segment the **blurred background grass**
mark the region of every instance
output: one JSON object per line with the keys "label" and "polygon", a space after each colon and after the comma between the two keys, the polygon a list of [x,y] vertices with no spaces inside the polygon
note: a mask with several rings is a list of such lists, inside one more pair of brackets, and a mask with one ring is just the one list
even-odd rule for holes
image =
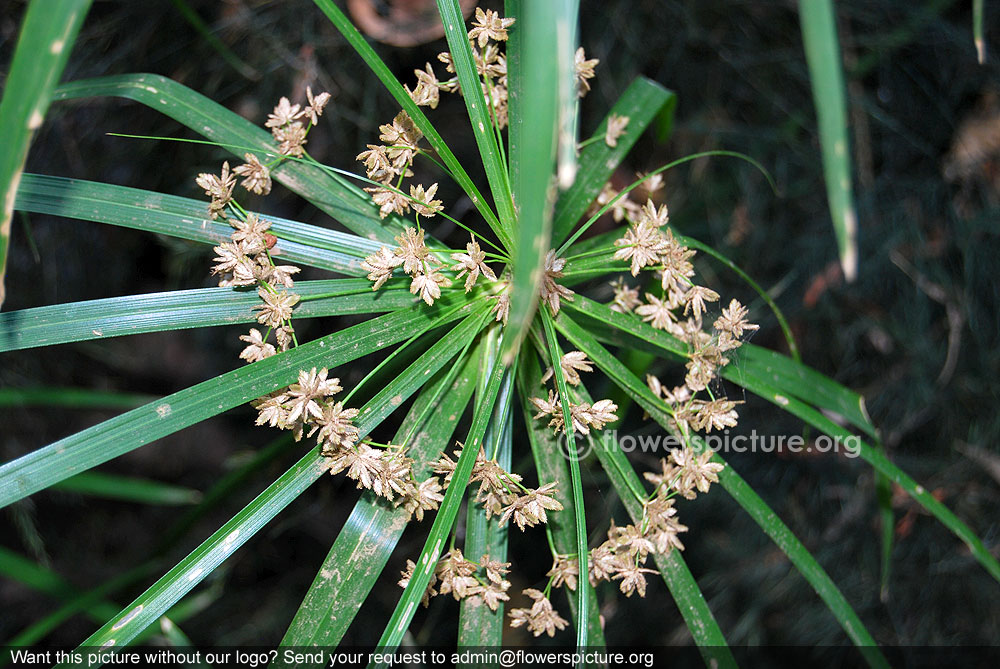
{"label": "blurred background grass", "polygon": [[[859,279],[846,286],[840,275],[824,189],[814,115],[795,2],[583,2],[581,38],[589,56],[601,59],[592,93],[582,103],[581,131],[587,134],[637,73],[677,91],[679,104],[671,138],[661,143],[651,132],[626,161],[630,170],[647,170],[685,154],[710,149],[741,150],[766,165],[780,186],[776,197],[756,170],[736,160],[704,159],[670,172],[662,195],[676,228],[725,252],[771,293],[792,322],[805,362],[864,394],[891,456],[960,515],[992,547],[1000,546],[1000,318],[996,274],[1000,252],[1000,70],[989,46],[1000,32],[995,7],[986,2],[987,61],[978,66],[972,36],[971,2],[838,1],[838,24],[847,75],[860,232]],[[323,16],[308,1],[161,2],[95,2],[66,70],[66,80],[144,70],[172,77],[259,123],[282,94],[301,100],[306,85],[334,94],[328,114],[310,136],[310,153],[336,167],[355,169],[354,157],[398,110]],[[730,460],[780,514],[832,575],[879,642],[890,644],[994,644],[1000,637],[997,586],[945,529],[902,497],[894,498],[897,526],[888,594],[880,599],[877,516],[871,468],[841,456],[782,454],[731,455]],[[688,561],[731,644],[846,644],[833,618],[783,556],[724,494],[682,505]],[[33,215],[15,218],[5,310],[86,299],[210,285],[208,248],[119,228]],[[182,627],[196,643],[277,643],[357,495],[351,485],[329,479],[309,491],[211,577],[204,609]],[[108,137],[107,132],[190,137],[156,112],[121,100],[53,105],[29,155],[28,170],[199,197],[194,175],[217,170],[224,154],[209,147]],[[85,591],[145,561],[178,511],[46,490],[0,513],[3,546],[46,564]],[[0,387],[66,386],[154,394],[170,393],[238,366],[238,330],[219,327],[3,354]],[[117,459],[101,470],[151,478],[204,490],[276,436],[252,427],[252,411],[246,406]],[[622,644],[683,642],[687,633],[662,584],[652,582],[645,601],[600,592],[608,638]],[[113,415],[114,411],[0,407],[0,458],[6,461]],[[297,448],[287,448],[161,554],[168,567],[249,500],[294,459]],[[424,528],[411,529],[366,606],[348,640],[373,641],[399,595],[395,569],[418,550]],[[6,639],[55,608],[53,601],[12,580],[0,579],[0,638]],[[800,429],[790,417],[746,396],[740,429],[787,435]],[[378,48],[404,82],[446,47],[442,40],[408,48]],[[411,627],[415,640],[448,639],[458,607],[440,597]],[[593,535],[612,513],[622,516],[605,481],[584,470]],[[329,226],[312,207],[279,188],[258,206],[276,215]],[[25,3],[0,1],[0,76],[9,63]],[[749,301],[753,293],[716,265],[702,262],[698,268],[721,294]],[[759,302],[753,305],[762,327],[753,342],[784,350],[777,324]],[[47,640],[71,645],[89,634],[94,624],[78,615]],[[433,117],[439,128],[462,128],[465,110],[458,99],[444,101]],[[548,566],[525,557],[517,564],[517,588],[537,585]],[[441,193],[457,218],[472,208],[455,187],[443,183]],[[178,7],[193,10],[232,55],[225,58]],[[471,134],[452,131],[445,136],[459,156],[474,156]],[[344,323],[328,319],[302,324],[299,334],[308,340]],[[541,535],[513,533],[512,552],[526,557]],[[115,596],[124,603],[149,583],[141,580]],[[635,455],[638,465],[652,469],[655,457]],[[624,169],[615,178],[619,188],[634,178]],[[638,616],[658,623],[636,627]]]}

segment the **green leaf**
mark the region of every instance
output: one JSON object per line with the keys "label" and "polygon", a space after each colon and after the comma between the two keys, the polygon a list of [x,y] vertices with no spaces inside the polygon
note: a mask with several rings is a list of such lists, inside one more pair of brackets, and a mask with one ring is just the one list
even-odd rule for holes
{"label": "green leaf", "polygon": [[[183,85],[163,76],[143,73],[110,76],[67,83],[56,89],[53,99],[63,101],[83,98],[116,96],[137,101],[176,120],[197,133],[227,148],[241,158],[247,152],[253,152],[265,163],[277,155],[277,148],[271,134],[208,98]],[[368,194],[344,178],[314,166],[295,161],[285,161],[271,170],[273,178],[301,196],[361,237],[391,245],[406,223],[404,219],[394,216],[382,220]]]}
{"label": "green leaf", "polygon": [[858,260],[857,235],[857,215],[854,202],[843,68],[836,27],[836,20],[833,0],[800,0],[799,5],[802,34],[818,122],[824,174],[833,224],[838,243],[841,265],[847,282],[856,279]]}
{"label": "green leaf", "polygon": [[[151,395],[78,388],[50,387],[17,388],[6,387],[0,389],[0,408],[13,407],[56,407],[72,409],[131,409],[155,400],[156,396]],[[1,320],[4,314],[0,314]]]}
{"label": "green leaf", "polygon": [[[390,506],[370,492],[365,492],[357,503],[330,550],[281,642],[280,646],[337,646],[383,570],[408,523],[408,515],[403,509]],[[439,372],[415,402],[392,442],[400,443],[416,430],[407,454],[414,459],[414,475],[420,479],[430,474],[430,464],[447,445],[473,393],[478,365],[474,357],[460,356],[446,374]]]}
{"label": "green leaf", "polygon": [[[313,448],[248,505],[122,611],[121,616],[110,620],[83,643],[81,647],[123,646],[210,573],[308,487],[327,471],[317,446]],[[422,357],[419,364],[414,364],[373,397],[361,410],[354,422],[363,437],[398,407],[402,401],[429,381],[432,375],[453,357],[455,349],[474,335],[482,325],[488,305],[481,304]],[[327,358],[335,358],[335,351],[327,350]]]}
{"label": "green leaf", "polygon": [[555,189],[554,178],[559,124],[560,92],[567,85],[560,76],[561,69],[552,65],[572,58],[574,45],[570,41],[570,25],[576,22],[576,4],[570,0],[553,0],[546,2],[522,3],[523,11],[513,29],[519,30],[520,94],[520,141],[512,147],[512,160],[518,167],[517,180],[512,184],[514,197],[518,205],[517,235],[512,257],[513,275],[510,291],[510,308],[502,357],[507,365],[520,346],[537,308],[545,258],[550,246]]}
{"label": "green leaf", "polygon": [[[523,95],[523,79],[521,61],[522,47],[522,31],[518,28],[508,30],[508,38],[505,51],[507,66],[508,108],[508,124],[507,131],[508,147],[507,151],[508,163],[508,180],[512,188],[516,188],[519,180],[519,168],[521,152],[520,146],[524,129],[521,110]],[[523,0],[504,0],[504,17],[519,17],[523,15]]]}
{"label": "green leaf", "polygon": [[462,12],[458,0],[436,0],[450,50],[452,62],[459,81],[461,93],[466,105],[470,123],[499,217],[500,227],[504,234],[501,238],[508,249],[517,217],[514,210],[510,186],[491,118],[491,109],[483,91],[483,83],[477,71]]}
{"label": "green leaf", "polygon": [[0,146],[4,147],[0,155],[0,239],[0,306],[5,300],[4,280],[14,207],[13,200],[21,178],[34,132],[41,126],[51,100],[53,90],[61,75],[81,25],[90,5],[90,0],[35,0],[28,5],[4,86],[3,96],[0,100]]}
{"label": "green leaf", "polygon": [[377,645],[386,652],[394,651],[398,647],[421,600],[461,506],[473,467],[488,425],[504,374],[502,364],[494,364],[488,373],[488,385],[476,403],[471,427],[446,493],[437,513],[421,554],[416,561],[416,568]]}
{"label": "green leaf", "polygon": [[[874,666],[889,666],[875,646],[874,640],[843,595],[812,555],[775,513],[728,464],[719,475],[721,485],[780,548],[821,597],[855,645],[862,649],[867,661]],[[562,333],[615,383],[621,387],[666,430],[671,431],[670,418],[661,399],[653,395],[650,389],[604,348],[588,333],[564,314],[560,314],[555,324]],[[697,450],[705,445],[698,439],[692,439]],[[725,460],[714,453],[712,460],[724,464]]]}
{"label": "green leaf", "polygon": [[[257,313],[252,309],[262,303],[256,291],[227,288],[207,288],[128,296],[54,305],[0,313],[0,351],[6,351],[135,334],[200,327],[256,322]],[[296,282],[294,291],[303,298],[293,311],[293,319],[339,315],[389,312],[413,306],[417,299],[406,290],[392,288],[392,282],[379,291],[372,291],[370,282],[364,278]]]}
{"label": "green leaf", "polygon": [[[19,210],[122,226],[213,245],[229,240],[233,230],[229,224],[207,218],[207,205],[202,201],[109,184],[26,173],[17,194],[15,208]],[[378,251],[382,244],[357,236],[267,215],[258,214],[273,224],[271,230],[280,240],[271,252],[276,260],[293,262],[352,276],[363,276],[366,272],[360,266],[360,259]]]}
{"label": "green leaf", "polygon": [[228,64],[242,76],[255,81],[260,79],[260,73],[254,68],[241,59],[215,34],[196,11],[184,0],[171,0],[178,13],[190,24],[206,43]]}
{"label": "green leaf", "polygon": [[108,474],[101,472],[90,471],[78,474],[53,485],[52,489],[95,497],[127,501],[145,504],[173,506],[195,504],[201,499],[201,493],[197,490],[147,479]]}
{"label": "green leaf", "polygon": [[127,571],[100,585],[87,591],[80,591],[67,584],[67,588],[56,593],[47,593],[64,603],[55,610],[35,621],[4,643],[9,646],[27,646],[34,645],[73,616],[82,613],[91,620],[99,624],[106,620],[120,610],[119,605],[105,599],[115,591],[148,575],[150,564],[146,563]]}
{"label": "green leaf", "polygon": [[[196,423],[294,382],[299,370],[320,367],[332,368],[404,340],[415,330],[441,324],[440,315],[447,302],[441,299],[433,309],[420,305],[358,324],[286,352],[237,369],[116,417],[0,466],[0,508],[57,482]],[[304,473],[300,471],[291,477],[296,480]],[[459,318],[465,314],[459,313],[450,318]]]}
{"label": "green leaf", "polygon": [[966,544],[973,556],[993,578],[1000,582],[1000,562],[990,552],[970,528],[928,491],[888,459],[882,450],[874,448],[815,409],[796,399],[788,399],[787,403],[778,398],[774,387],[755,378],[748,378],[746,388],[777,405],[833,438],[844,447],[847,453],[859,456],[892,482],[898,485],[940,522]]}
{"label": "green leaf", "polygon": [[980,65],[985,64],[986,52],[986,48],[984,38],[983,22],[984,10],[984,0],[973,0],[973,32],[978,61]]}
{"label": "green leaf", "polygon": [[[525,355],[522,360],[518,377],[518,391],[533,457],[540,484],[555,481],[557,485],[555,497],[563,506],[563,512],[550,514],[548,528],[551,532],[554,551],[567,556],[577,552],[574,504],[571,478],[566,455],[573,452],[567,450],[565,442],[557,438],[551,429],[533,418],[534,412],[529,399],[543,391],[541,380],[542,374],[535,355]],[[596,594],[592,590],[586,614],[590,647],[600,648],[606,644],[600,622]],[[578,619],[579,611],[577,598],[566,592],[574,620]],[[590,582],[585,576],[580,582]]]}
{"label": "green leaf", "polygon": [[[485,509],[476,502],[476,490],[470,489],[467,496],[467,510],[463,551],[467,559],[480,563],[486,553],[492,560],[506,562],[508,553],[508,526],[487,519]],[[501,646],[504,628],[504,604],[500,601],[496,611],[490,610],[481,597],[465,597],[460,603],[457,647],[468,647]],[[511,410],[514,370],[508,367],[505,373],[483,443],[483,448],[487,458],[495,457],[499,465],[507,471],[511,469],[513,428]],[[496,362],[499,356],[499,335],[502,329],[495,324],[488,331],[479,360],[479,369],[490,369]],[[486,377],[479,377],[482,383],[486,383]],[[485,388],[479,388],[480,396]]]}
{"label": "green leaf", "polygon": [[[564,241],[609,180],[616,169],[655,117],[662,113],[673,114],[677,99],[675,94],[653,81],[644,77],[637,77],[629,86],[602,121],[589,142],[580,152],[579,169],[572,187],[561,195],[555,207],[555,219],[553,225],[553,238],[558,244]],[[624,134],[618,138],[616,147],[610,147],[604,142],[605,130],[612,115],[630,118]]]}
{"label": "green leaf", "polygon": [[[569,457],[569,464],[574,520],[574,543],[580,577],[576,592],[577,600],[577,611],[582,613],[577,618],[577,647],[582,648],[589,646],[588,618],[584,613],[590,610],[590,600],[593,596],[593,589],[585,575],[589,573],[588,560],[589,550],[579,458]],[[543,309],[541,319],[545,335],[544,339],[548,350],[548,361],[551,366],[562,409],[565,441],[568,454],[576,453],[575,434],[574,424],[570,412],[570,394],[561,363],[562,353],[557,341],[554,324],[548,312]]]}
{"label": "green leaf", "polygon": [[374,73],[401,107],[417,125],[450,172],[452,176],[470,198],[472,202],[505,247],[510,248],[511,240],[506,231],[454,154],[420,108],[412,100],[403,86],[354,26],[332,0],[313,0]]}

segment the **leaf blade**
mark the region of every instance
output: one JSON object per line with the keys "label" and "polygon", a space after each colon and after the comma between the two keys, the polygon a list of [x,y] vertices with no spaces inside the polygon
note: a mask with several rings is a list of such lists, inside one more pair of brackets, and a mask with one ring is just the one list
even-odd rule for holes
{"label": "leaf blade", "polygon": [[42,123],[52,98],[53,91],[62,73],[77,35],[92,0],[50,0],[46,2],[31,1],[25,14],[0,102],[0,144],[5,148],[0,154],[0,254],[0,306],[5,300],[5,274],[14,208],[13,202],[23,171],[34,132]]}
{"label": "leaf blade", "polygon": [[[521,35],[517,43],[522,50],[518,55],[521,75],[520,125],[531,132],[520,132],[518,143],[512,146],[512,163],[518,166],[517,179],[512,185],[514,198],[518,204],[517,235],[512,257],[513,273],[510,291],[510,307],[502,356],[508,365],[524,337],[537,308],[545,257],[551,245],[552,219],[555,193],[553,180],[556,161],[559,123],[560,89],[565,87],[556,68],[550,65],[572,57],[569,26],[576,18],[576,4],[570,0],[553,0],[549,2],[522,3],[523,15],[516,17]],[[557,39],[550,38],[552,29],[557,29]]]}
{"label": "leaf blade", "polygon": [[858,270],[857,217],[853,194],[844,79],[833,0],[799,0],[801,28],[818,123],[824,176],[832,220],[837,240],[841,266],[847,282],[855,280]]}
{"label": "leaf blade", "polygon": [[[272,136],[261,128],[199,93],[169,78],[153,74],[142,73],[110,76],[70,82],[56,89],[52,99],[62,101],[91,97],[120,97],[141,103],[172,118],[197,133],[221,145],[240,157],[246,152],[253,152],[265,163],[271,157],[279,155]],[[378,210],[367,193],[345,179],[315,166],[293,161],[286,161],[272,169],[272,177],[313,204],[359,236],[392,245],[394,236],[402,231],[407,222],[398,216],[390,216],[383,220],[379,217]]]}
{"label": "leaf blade", "polygon": [[[0,313],[0,352],[66,343],[162,331],[257,322],[253,308],[261,304],[257,292],[228,288],[206,288],[127,296],[61,304]],[[294,291],[304,298],[294,309],[293,319],[340,315],[390,312],[413,306],[417,299],[406,290],[388,287],[380,292],[371,291],[371,283],[363,278],[296,282]]]}
{"label": "leaf blade", "polygon": [[[110,184],[26,173],[18,190],[15,206],[18,210],[116,225],[213,245],[229,241],[232,231],[230,225],[207,218],[207,209],[203,201]],[[280,238],[272,253],[276,259],[287,260],[351,276],[364,276],[365,272],[360,265],[360,259],[378,251],[382,244],[357,236],[259,213],[262,219],[272,222],[271,231]]]}

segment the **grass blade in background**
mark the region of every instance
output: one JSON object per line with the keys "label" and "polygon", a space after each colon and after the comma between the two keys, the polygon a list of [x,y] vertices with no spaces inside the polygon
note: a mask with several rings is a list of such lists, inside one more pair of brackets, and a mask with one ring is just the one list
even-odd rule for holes
{"label": "grass blade in background", "polygon": [[[599,194],[616,169],[654,118],[663,112],[672,117],[677,98],[673,93],[650,79],[639,77],[632,82],[599,125],[592,138],[597,140],[588,144],[581,150],[578,170],[572,187],[561,195],[556,203],[553,227],[553,240],[557,243],[563,242]],[[616,147],[609,147],[604,140],[605,130],[612,114],[630,118],[624,134],[618,138]]]}
{"label": "grass blade in background", "polygon": [[201,498],[200,491],[157,481],[93,471],[88,471],[76,475],[54,484],[50,489],[81,494],[87,496],[153,505],[174,506],[196,504]]}
{"label": "grass blade in background", "polygon": [[984,4],[984,0],[973,0],[973,30],[974,40],[978,61],[981,65],[985,63],[986,51],[983,26]]}
{"label": "grass blade in background", "polygon": [[210,28],[196,11],[184,0],[170,0],[178,12],[219,55],[224,60],[240,74],[248,79],[255,80],[260,79],[260,73],[237,56]]}
{"label": "grass blade in background", "polygon": [[824,174],[830,210],[837,239],[841,264],[845,279],[849,282],[855,279],[858,268],[857,215],[853,196],[851,155],[847,123],[847,109],[842,60],[837,33],[835,10],[833,0],[799,0],[800,19],[804,45],[818,123]]}
{"label": "grass blade in background", "polygon": [[570,0],[522,3],[522,15],[516,17],[515,29],[521,32],[516,45],[521,48],[516,56],[520,63],[520,104],[522,130],[519,134],[520,141],[512,146],[512,162],[518,166],[517,178],[512,184],[514,199],[518,207],[517,238],[512,253],[513,277],[510,292],[510,309],[501,356],[505,364],[509,364],[523,339],[537,308],[544,261],[550,245],[555,190],[554,175],[558,138],[560,73],[550,65],[560,60],[562,51],[569,50],[571,58],[575,45],[568,44],[569,22],[576,21],[576,4]]}
{"label": "grass blade in background", "polygon": [[14,201],[34,132],[41,126],[50,103],[53,90],[58,82],[90,4],[90,0],[32,0],[25,13],[18,40],[0,101],[0,182],[0,298],[1,307],[5,298],[4,281],[14,207]]}
{"label": "grass blade in background", "polygon": [[[54,305],[0,313],[0,352],[143,333],[256,322],[256,313],[252,309],[261,303],[256,291],[219,287],[127,296]],[[372,292],[370,282],[363,278],[295,282],[295,292],[304,298],[293,311],[293,319],[352,314],[384,313],[413,306],[416,299],[405,287]]]}
{"label": "grass blade in background", "polygon": [[[103,183],[26,173],[17,194],[15,208],[19,210],[122,226],[213,245],[230,240],[233,229],[226,223],[209,219],[204,201]],[[280,239],[272,252],[276,259],[286,260],[351,276],[364,276],[366,272],[360,266],[360,260],[379,249],[381,244],[365,238],[303,223],[261,214],[262,218],[272,223],[271,232]]]}

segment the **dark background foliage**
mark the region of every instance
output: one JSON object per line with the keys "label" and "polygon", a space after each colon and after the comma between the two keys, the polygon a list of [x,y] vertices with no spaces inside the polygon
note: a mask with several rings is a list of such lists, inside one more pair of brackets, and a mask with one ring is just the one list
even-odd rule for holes
{"label": "dark background foliage", "polygon": [[[776,195],[753,167],[727,158],[702,159],[670,173],[662,196],[678,229],[728,254],[771,293],[789,318],[807,363],[861,393],[893,459],[957,512],[997,553],[1000,503],[1000,345],[997,283],[1000,123],[995,56],[976,64],[968,2],[839,1],[838,20],[848,81],[860,233],[860,272],[854,284],[841,281],[824,191],[811,95],[794,2],[633,1],[583,4],[581,38],[589,56],[601,59],[592,93],[583,101],[581,129],[587,135],[635,75],[644,74],[677,92],[680,104],[668,142],[648,133],[628,159],[629,170],[647,170],[688,153],[715,148],[743,151],[765,165],[779,183]],[[312,3],[229,0],[189,4],[245,65],[241,70],[224,60],[170,2],[94,2],[64,79],[143,71],[170,76],[258,123],[282,94],[302,100],[306,84],[334,95],[328,114],[310,137],[311,154],[339,168],[355,169],[354,157],[398,110]],[[879,642],[890,644],[991,644],[1000,638],[997,586],[947,530],[900,495],[893,498],[897,524],[888,591],[880,597],[877,510],[871,469],[862,462],[834,455],[759,453],[729,458],[827,568]],[[0,513],[2,545],[50,566],[83,590],[95,587],[156,555],[152,571],[110,597],[122,606],[245,504],[296,457],[298,447],[287,447],[179,539],[161,547],[161,533],[181,512],[45,491]],[[783,555],[722,491],[682,507],[687,559],[732,644],[844,644],[847,640],[827,610]],[[15,219],[5,309],[210,285],[208,248],[119,228],[33,215]],[[277,643],[357,495],[350,484],[325,478],[239,551],[203,587],[205,607],[181,626],[196,643]],[[150,109],[115,99],[53,105],[29,157],[28,171],[90,179],[199,198],[194,175],[219,168],[224,152],[203,146],[108,137],[109,132],[185,137],[193,135]],[[0,387],[65,386],[158,394],[170,393],[238,366],[238,328],[218,328],[157,334],[3,354]],[[252,427],[252,410],[245,406],[117,459],[101,469],[204,489],[277,436]],[[608,638],[619,643],[685,643],[686,630],[662,583],[653,578],[645,601],[600,591]],[[0,408],[0,457],[4,462],[113,415],[106,411]],[[410,529],[348,638],[373,642],[397,599],[396,570],[420,549],[424,528]],[[0,637],[6,639],[55,608],[54,601],[0,578]],[[761,327],[753,342],[785,351],[775,320],[747,287],[717,265],[702,261],[698,268],[718,292],[750,302]],[[584,470],[593,540],[622,512],[596,467]],[[448,100],[432,117],[468,167],[476,158],[460,102]],[[796,434],[796,421],[748,395],[740,429],[765,434]],[[542,583],[548,564],[532,561],[541,533],[512,534],[517,589]],[[416,641],[452,640],[457,607],[441,598],[411,627]],[[325,226],[333,222],[279,186],[259,207],[270,213]],[[445,47],[441,40],[412,48],[378,48],[403,81]],[[0,2],[0,74],[9,64],[25,3]],[[48,637],[52,643],[76,644],[95,624],[78,615]],[[455,187],[442,183],[443,198],[457,217],[471,209]],[[302,324],[299,337],[313,338],[345,323],[330,319]],[[995,6],[987,2],[987,43],[1000,35]],[[515,464],[530,470],[526,441],[516,441]],[[349,384],[367,370],[358,365],[338,372]],[[635,455],[637,468],[655,468],[654,455]],[[615,178],[619,187],[634,178],[624,168]],[[673,381],[677,369],[656,369]],[[634,408],[625,425],[638,425]]]}

